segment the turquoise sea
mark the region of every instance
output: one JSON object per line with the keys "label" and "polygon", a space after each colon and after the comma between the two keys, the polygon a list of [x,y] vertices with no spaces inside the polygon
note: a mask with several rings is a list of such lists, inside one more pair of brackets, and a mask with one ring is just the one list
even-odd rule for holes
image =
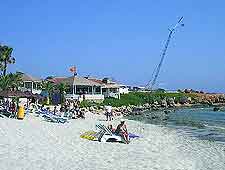
{"label": "turquoise sea", "polygon": [[177,130],[180,135],[187,135],[197,139],[203,140],[207,140],[215,142],[225,143],[225,111],[219,111],[215,112],[214,113],[213,108],[197,108],[193,109],[179,109],[173,112],[168,114],[162,119],[148,119],[148,114],[150,114],[150,112],[146,112],[142,115],[138,116],[133,116],[129,118],[131,119],[141,121],[145,123],[155,124],[168,127],[177,129]]}

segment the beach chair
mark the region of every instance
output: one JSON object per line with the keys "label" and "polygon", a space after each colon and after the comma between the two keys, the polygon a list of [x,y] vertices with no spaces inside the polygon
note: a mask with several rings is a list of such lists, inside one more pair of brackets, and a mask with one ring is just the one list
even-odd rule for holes
{"label": "beach chair", "polygon": [[99,124],[95,126],[99,129],[100,129],[100,133],[99,131],[96,135],[98,139],[98,141],[103,142],[121,142],[126,143],[124,139],[120,136],[113,134],[110,129],[105,126],[106,125]]}
{"label": "beach chair", "polygon": [[73,115],[73,113],[71,112],[65,112],[63,115],[64,118],[71,119]]}
{"label": "beach chair", "polygon": [[68,122],[68,119],[66,118],[56,116],[52,115],[44,114],[42,117],[47,121],[55,123],[64,123]]}
{"label": "beach chair", "polygon": [[0,118],[5,118],[5,116],[4,115],[0,113]]}
{"label": "beach chair", "polygon": [[56,115],[52,112],[46,111],[48,110],[44,111],[39,110],[39,113],[38,113],[40,117],[44,118],[45,120],[50,122],[57,123],[64,123],[68,122],[69,118],[67,117],[63,117]]}
{"label": "beach chair", "polygon": [[3,112],[2,110],[0,114],[6,116],[4,117],[12,118],[16,118],[16,113],[13,113],[6,110],[3,110]]}

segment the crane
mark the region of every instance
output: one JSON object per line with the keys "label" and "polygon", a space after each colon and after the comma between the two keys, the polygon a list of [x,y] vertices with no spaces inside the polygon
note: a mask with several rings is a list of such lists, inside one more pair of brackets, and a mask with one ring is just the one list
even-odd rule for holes
{"label": "crane", "polygon": [[146,86],[146,89],[152,91],[155,85],[160,72],[160,70],[162,66],[164,60],[168,47],[169,44],[172,37],[172,35],[178,26],[184,26],[184,24],[182,24],[183,18],[184,17],[181,17],[175,26],[171,29],[169,29],[169,34],[164,47],[162,52],[160,61],[155,70],[153,71],[152,78],[148,83]]}

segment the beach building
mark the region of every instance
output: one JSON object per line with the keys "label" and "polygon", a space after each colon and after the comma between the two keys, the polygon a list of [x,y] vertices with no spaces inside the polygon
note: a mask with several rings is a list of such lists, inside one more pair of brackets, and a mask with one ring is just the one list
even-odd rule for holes
{"label": "beach building", "polygon": [[92,78],[88,78],[89,80],[100,83],[102,86],[102,93],[106,99],[107,98],[110,97],[120,99],[120,95],[122,94],[126,94],[129,93],[129,88],[127,86],[123,85],[120,84],[115,82],[116,81],[113,81],[108,78],[98,79]]}
{"label": "beach building", "polygon": [[104,100],[104,96],[102,93],[102,84],[89,80],[85,78],[76,76],[71,76],[73,77],[54,77],[50,79],[47,80],[56,84],[63,83],[67,85],[68,85],[68,90],[66,90],[65,98],[68,99],[74,99],[82,101],[83,100],[89,100],[100,101]]}
{"label": "beach building", "polygon": [[41,84],[42,80],[39,78],[34,77],[28,74],[22,73],[22,83],[23,81],[21,88],[20,86],[20,90],[24,92],[27,91],[32,92],[34,94],[41,94],[42,90],[41,89]]}
{"label": "beach building", "polygon": [[[82,101],[83,100],[87,100],[102,101],[106,98],[110,97],[120,99],[120,95],[129,93],[129,87],[125,85],[120,84],[113,81],[108,78],[99,79],[95,78],[85,77],[74,76],[70,77],[50,77],[46,79],[54,84],[58,84],[63,83],[67,85],[68,85],[68,89],[66,91],[65,98],[68,99],[74,99]],[[56,94],[57,92],[52,96],[60,96]],[[54,97],[57,98],[59,97]]]}
{"label": "beach building", "polygon": [[134,86],[132,89],[132,91],[145,91],[145,87],[141,86]]}
{"label": "beach building", "polygon": [[122,94],[127,94],[131,91],[128,90],[130,89],[129,86],[121,84],[119,86],[119,93]]}

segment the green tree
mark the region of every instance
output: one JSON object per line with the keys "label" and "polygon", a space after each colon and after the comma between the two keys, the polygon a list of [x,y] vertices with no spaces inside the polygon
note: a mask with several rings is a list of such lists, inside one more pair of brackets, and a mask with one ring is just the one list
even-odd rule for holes
{"label": "green tree", "polygon": [[11,85],[10,77],[7,75],[3,76],[1,76],[0,79],[0,88],[2,91],[9,90]]}
{"label": "green tree", "polygon": [[8,74],[8,75],[10,79],[10,85],[13,91],[14,90],[18,90],[19,88],[19,86],[20,88],[23,82],[22,79],[22,74],[24,73],[18,72],[15,73],[14,74],[12,73]]}
{"label": "green tree", "polygon": [[13,48],[9,47],[5,45],[1,46],[0,44],[0,68],[3,73],[3,76],[6,76],[7,68],[8,64],[13,64],[15,63],[15,59],[16,58],[12,57]]}
{"label": "green tree", "polygon": [[0,78],[0,89],[4,91],[5,90],[19,90],[17,89],[21,86],[22,82],[22,74],[19,72],[15,72],[17,73],[11,73],[6,75],[2,75]]}
{"label": "green tree", "polygon": [[56,86],[56,87],[60,94],[60,100],[61,106],[64,102],[65,96],[64,95],[66,91],[68,88],[68,87],[65,83],[61,83]]}
{"label": "green tree", "polygon": [[43,81],[42,84],[42,90],[47,92],[48,93],[47,100],[47,104],[50,104],[50,100],[52,96],[52,94],[55,88],[54,84],[48,81]]}

